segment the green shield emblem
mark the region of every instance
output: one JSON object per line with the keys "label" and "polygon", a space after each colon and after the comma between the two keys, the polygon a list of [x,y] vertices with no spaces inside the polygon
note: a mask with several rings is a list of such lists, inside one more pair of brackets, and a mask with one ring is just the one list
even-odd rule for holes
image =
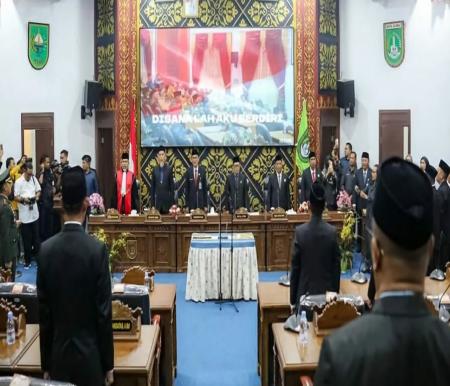
{"label": "green shield emblem", "polygon": [[28,24],[28,58],[31,65],[34,69],[39,70],[43,69],[48,62],[49,54],[49,41],[50,29],[49,24],[46,24],[30,22]]}
{"label": "green shield emblem", "polygon": [[399,21],[395,22],[384,23],[384,54],[386,62],[392,67],[397,67],[401,65],[404,59],[405,51],[404,26],[404,21]]}

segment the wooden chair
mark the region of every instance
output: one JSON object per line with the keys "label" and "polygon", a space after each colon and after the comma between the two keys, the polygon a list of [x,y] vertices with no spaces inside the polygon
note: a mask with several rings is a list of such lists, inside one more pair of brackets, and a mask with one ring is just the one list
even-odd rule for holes
{"label": "wooden chair", "polygon": [[145,285],[145,275],[147,271],[147,269],[143,267],[139,266],[134,266],[127,269],[123,272],[123,277],[121,281],[121,283],[125,284],[144,285]]}

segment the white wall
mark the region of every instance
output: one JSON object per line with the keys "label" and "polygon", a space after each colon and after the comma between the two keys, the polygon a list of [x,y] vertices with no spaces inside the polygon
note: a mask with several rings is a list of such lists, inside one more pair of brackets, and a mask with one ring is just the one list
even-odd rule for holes
{"label": "white wall", "polygon": [[[379,126],[378,111],[382,109],[411,109],[411,148],[414,161],[418,162],[422,155],[428,156],[431,163],[437,164],[441,157],[450,161],[450,5],[443,2],[433,2],[429,0],[340,0],[340,65],[342,78],[355,80],[355,91],[356,101],[355,118],[344,117],[341,110],[341,154],[346,141],[350,141],[360,157],[361,151],[369,151],[373,163],[378,162],[379,144]],[[384,59],[383,48],[383,22],[405,20],[405,60],[399,68],[390,68]]]}
{"label": "white wall", "polygon": [[[84,80],[94,78],[94,0],[1,0],[0,16],[0,142],[4,145],[5,157],[12,156],[17,160],[21,152],[21,112],[54,112],[54,144],[55,158],[59,159],[59,151],[64,148],[68,150],[71,164],[81,164],[82,155],[88,153],[95,161],[95,126],[94,117],[84,120],[80,119],[80,107],[83,102]],[[50,53],[49,60],[45,68],[39,71],[34,70],[29,63],[27,55],[27,24],[30,21],[50,23]]]}

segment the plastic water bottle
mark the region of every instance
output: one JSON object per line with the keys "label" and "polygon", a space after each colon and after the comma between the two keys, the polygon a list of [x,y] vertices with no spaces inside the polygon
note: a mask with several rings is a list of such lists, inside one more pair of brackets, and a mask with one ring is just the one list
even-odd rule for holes
{"label": "plastic water bottle", "polygon": [[13,314],[10,310],[7,315],[7,319],[6,336],[6,341],[7,345],[13,345],[15,342],[15,331]]}
{"label": "plastic water bottle", "polygon": [[148,272],[145,272],[145,286],[146,286],[149,291],[150,289],[150,277]]}
{"label": "plastic water bottle", "polygon": [[301,351],[302,356],[305,354],[308,343],[308,323],[306,315],[306,311],[302,310],[300,318],[299,327],[298,344]]}

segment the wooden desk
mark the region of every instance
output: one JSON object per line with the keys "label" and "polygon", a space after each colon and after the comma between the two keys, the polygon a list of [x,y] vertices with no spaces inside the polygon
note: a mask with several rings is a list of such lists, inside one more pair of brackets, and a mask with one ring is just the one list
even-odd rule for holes
{"label": "wooden desk", "polygon": [[450,276],[448,275],[446,279],[443,281],[439,281],[433,280],[428,277],[425,277],[425,289],[424,291],[426,295],[431,295],[433,296],[440,295],[445,291],[447,287],[450,283]]}
{"label": "wooden desk", "polygon": [[161,319],[160,323],[162,342],[162,346],[160,366],[160,380],[162,385],[171,386],[174,384],[174,378],[176,377],[177,363],[177,344],[176,321],[176,284],[155,284],[154,291],[150,293],[150,304],[152,315],[159,314]]}
{"label": "wooden desk", "polygon": [[304,375],[313,376],[318,364],[323,337],[316,336],[313,326],[309,322],[308,336],[309,334],[308,344],[306,349],[303,354],[297,344],[298,334],[285,330],[282,323],[274,323],[272,327],[274,338],[274,344],[273,348],[274,354],[274,359],[273,363],[274,371],[274,386],[299,386],[299,376]]}
{"label": "wooden desk", "polygon": [[[161,272],[186,272],[192,232],[217,232],[219,227],[219,215],[208,215],[206,220],[197,222],[190,221],[190,217],[181,214],[176,221],[171,215],[163,215],[160,222],[146,222],[145,216],[123,216],[120,221],[110,221],[103,217],[94,216],[89,218],[89,231],[94,232],[102,227],[109,237],[116,237],[122,232],[129,232],[135,237],[129,242],[129,250],[138,250],[135,258],[125,257],[117,265],[117,270],[122,270],[134,265],[148,266]],[[285,270],[289,265],[295,226],[307,222],[311,219],[309,214],[302,214],[288,215],[286,219],[278,220],[272,220],[269,214],[264,213],[249,216],[249,218],[240,220],[232,219],[228,213],[222,216],[222,230],[231,229],[231,223],[235,232],[252,232],[255,238],[259,270]],[[329,212],[326,221],[336,226],[339,230],[342,226],[345,214],[337,212]]]}
{"label": "wooden desk", "polygon": [[[131,342],[122,341],[114,342],[114,370],[115,386],[135,385],[136,386],[159,386],[159,371],[160,341],[160,330],[158,325],[142,325],[141,340],[138,342],[129,341]],[[42,376],[40,356],[40,339],[36,338],[21,357],[13,368],[14,372],[32,376]]]}
{"label": "wooden desk", "polygon": [[262,386],[269,386],[269,380],[273,377],[272,373],[273,367],[270,365],[272,356],[271,347],[273,347],[273,337],[271,327],[272,323],[284,322],[290,314],[290,308],[289,301],[290,291],[289,287],[285,287],[273,282],[261,282],[257,284],[258,302],[257,313],[258,311],[258,372],[260,376]]}
{"label": "wooden desk", "polygon": [[26,327],[26,331],[24,335],[17,339],[14,345],[8,346],[5,338],[0,339],[0,375],[10,375],[13,373],[12,369],[20,358],[37,337],[39,332],[39,325],[28,324]]}
{"label": "wooden desk", "polygon": [[355,283],[348,279],[341,279],[340,282],[340,294],[347,295],[354,295],[361,296],[365,303],[369,302],[368,295],[368,288],[369,282],[362,284]]}

